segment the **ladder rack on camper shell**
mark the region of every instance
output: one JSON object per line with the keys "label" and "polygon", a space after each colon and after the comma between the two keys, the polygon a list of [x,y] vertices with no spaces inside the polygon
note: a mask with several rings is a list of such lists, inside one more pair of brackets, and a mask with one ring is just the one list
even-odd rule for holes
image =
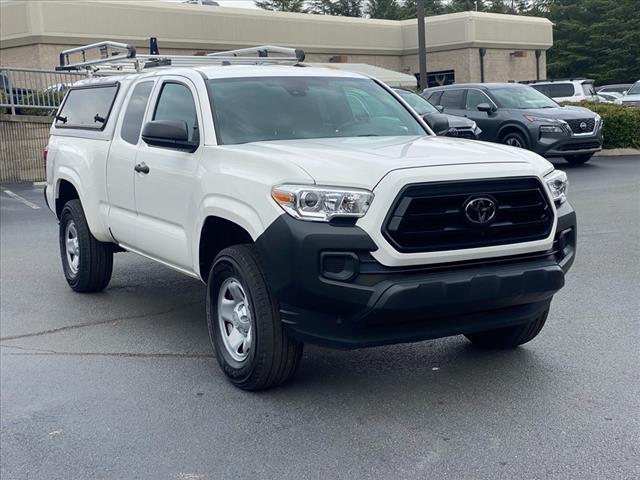
{"label": "ladder rack on camper shell", "polygon": [[[86,71],[90,73],[108,74],[141,72],[145,69],[164,66],[172,66],[179,67],[209,65],[237,65],[284,64],[295,65],[304,61],[305,55],[304,50],[275,46],[260,46],[207,54],[202,56],[194,55],[181,55],[137,54],[135,46],[123,43],[108,41],[95,43],[65,50],[60,53],[58,71]],[[72,62],[70,56],[81,54],[82,61]],[[157,51],[157,45],[155,39],[151,39],[151,51]],[[279,54],[271,57],[270,54]]]}

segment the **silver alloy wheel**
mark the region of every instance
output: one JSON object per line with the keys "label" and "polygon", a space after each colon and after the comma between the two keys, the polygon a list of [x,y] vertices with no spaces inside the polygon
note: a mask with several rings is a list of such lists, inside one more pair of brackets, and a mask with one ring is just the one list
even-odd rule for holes
{"label": "silver alloy wheel", "polygon": [[75,223],[72,219],[68,223],[65,229],[65,242],[67,265],[72,276],[77,275],[79,266],[80,256],[80,249],[78,235]]}
{"label": "silver alloy wheel", "polygon": [[230,277],[224,281],[219,290],[217,307],[219,327],[224,345],[227,351],[232,358],[239,362],[245,361],[250,352],[253,342],[253,338],[249,300],[241,284],[237,279]]}
{"label": "silver alloy wheel", "polygon": [[519,140],[515,137],[510,137],[506,139],[505,144],[515,147],[519,148],[523,148],[523,146]]}

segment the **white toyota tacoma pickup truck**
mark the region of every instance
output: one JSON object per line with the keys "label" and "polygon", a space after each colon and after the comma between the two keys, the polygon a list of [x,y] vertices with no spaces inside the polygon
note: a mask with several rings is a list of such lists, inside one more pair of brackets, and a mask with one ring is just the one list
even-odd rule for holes
{"label": "white toyota tacoma pickup truck", "polygon": [[68,91],[52,125],[46,155],[46,202],[59,220],[59,239],[64,275],[72,290],[93,293],[109,286],[114,252],[135,252],[200,280],[207,285],[207,323],[217,359],[228,379],[240,388],[252,390],[276,386],[294,375],[305,342],[347,349],[428,339],[463,334],[476,345],[497,348],[514,347],[535,338],[545,323],[553,295],[561,288],[576,253],[576,216],[566,198],[567,176],[537,154],[507,146],[438,136],[393,90],[372,78],[337,70],[283,65],[224,65],[170,66],[80,81]]}

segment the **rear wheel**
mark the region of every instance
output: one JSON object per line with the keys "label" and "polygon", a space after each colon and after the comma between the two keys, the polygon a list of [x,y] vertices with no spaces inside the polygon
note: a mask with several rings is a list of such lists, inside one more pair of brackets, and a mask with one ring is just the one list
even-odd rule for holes
{"label": "rear wheel", "polygon": [[569,164],[578,165],[583,164],[587,162],[592,158],[593,154],[594,153],[589,153],[591,154],[574,155],[566,156],[565,159]]}
{"label": "rear wheel", "polygon": [[102,291],[108,284],[111,277],[113,265],[113,244],[97,241],[90,231],[80,201],[76,199],[68,202],[64,205],[60,218],[59,231],[59,242],[64,274],[69,285],[74,291],[84,293]]}
{"label": "rear wheel", "polygon": [[511,146],[519,148],[528,148],[526,140],[522,134],[518,132],[513,131],[505,134],[502,138],[502,143]]}
{"label": "rear wheel", "polygon": [[238,387],[245,390],[260,390],[280,385],[294,375],[301,359],[303,344],[287,336],[281,323],[278,303],[269,288],[253,245],[238,245],[223,250],[215,259],[208,278],[207,305],[207,320],[211,339],[219,365],[229,380]]}
{"label": "rear wheel", "polygon": [[528,342],[537,336],[542,329],[546,321],[549,309],[527,323],[504,328],[469,334],[464,335],[475,345],[488,348],[513,348]]}

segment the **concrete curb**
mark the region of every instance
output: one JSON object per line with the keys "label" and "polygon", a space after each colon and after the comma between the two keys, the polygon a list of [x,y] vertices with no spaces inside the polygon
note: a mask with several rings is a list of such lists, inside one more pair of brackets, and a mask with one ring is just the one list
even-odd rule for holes
{"label": "concrete curb", "polygon": [[595,156],[640,156],[640,149],[630,148],[617,148],[615,149],[609,149],[601,150],[600,152],[596,152]]}

